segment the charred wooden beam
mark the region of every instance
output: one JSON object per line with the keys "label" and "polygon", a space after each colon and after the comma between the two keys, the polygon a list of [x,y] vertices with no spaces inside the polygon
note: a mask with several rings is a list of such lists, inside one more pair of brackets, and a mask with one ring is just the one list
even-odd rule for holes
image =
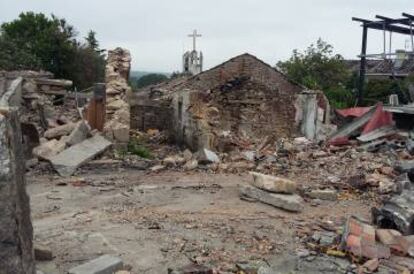
{"label": "charred wooden beam", "polygon": [[411,35],[411,30],[408,28],[402,27],[387,23],[385,20],[379,21],[375,21],[369,20],[353,17],[352,20],[355,21],[363,23],[363,26],[365,26],[371,29],[382,30],[389,31],[405,35]]}

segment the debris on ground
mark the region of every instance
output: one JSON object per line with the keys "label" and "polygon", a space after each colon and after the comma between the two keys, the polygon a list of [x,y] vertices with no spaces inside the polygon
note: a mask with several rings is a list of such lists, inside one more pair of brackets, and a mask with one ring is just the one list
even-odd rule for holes
{"label": "debris on ground", "polygon": [[249,173],[253,176],[253,180],[251,182],[251,183],[254,187],[270,192],[279,193],[292,194],[296,191],[296,187],[297,187],[296,183],[290,180],[283,178],[267,175],[254,172]]}
{"label": "debris on ground", "polygon": [[191,264],[180,268],[174,269],[168,269],[168,274],[214,274],[213,269],[201,265]]}
{"label": "debris on ground", "polygon": [[35,243],[34,246],[34,251],[35,259],[38,261],[48,261],[53,260],[53,253],[51,249],[47,246],[43,244]]}
{"label": "debris on ground", "polygon": [[240,191],[242,198],[245,197],[279,208],[289,211],[294,212],[301,212],[303,209],[303,199],[299,195],[295,194],[281,194],[268,192],[251,186],[241,186]]}
{"label": "debris on ground", "polygon": [[82,142],[71,147],[52,157],[50,160],[55,169],[58,171],[61,176],[71,176],[75,172],[78,167],[102,153],[113,144],[97,133],[96,135]]}
{"label": "debris on ground", "polygon": [[205,149],[201,149],[198,153],[198,162],[201,164],[207,164],[216,163],[220,162],[220,158],[217,155],[217,154],[212,151],[208,149],[204,148]]}
{"label": "debris on ground", "polygon": [[[62,217],[70,223],[72,230],[51,236],[71,242],[77,236],[82,244],[88,236],[78,234],[81,229],[99,219],[104,221],[94,224],[96,229],[104,227],[109,238],[111,228],[122,229],[121,224],[129,229],[120,241],[124,245],[135,242],[157,239],[163,247],[146,243],[145,247],[150,255],[160,260],[181,260],[176,266],[191,264],[183,267],[171,267],[167,273],[274,273],[278,265],[271,260],[295,251],[295,271],[313,270],[317,273],[385,273],[414,271],[414,188],[414,143],[412,130],[402,129],[389,108],[381,104],[371,107],[336,111],[339,117],[348,120],[322,144],[298,135],[282,138],[267,136],[253,138],[241,128],[237,131],[214,132],[221,145],[216,147],[204,146],[192,150],[170,142],[170,131],[152,128],[142,131],[130,130],[127,94],[130,90],[127,81],[128,54],[124,58],[114,59],[107,73],[110,78],[106,92],[110,94],[106,114],[110,120],[105,129],[105,137],[87,121],[84,112],[65,90],[70,83],[59,80],[31,79],[24,82],[22,128],[29,145],[26,170],[45,176],[44,189],[34,191],[34,198],[46,203],[36,208],[36,217],[42,227],[49,219]],[[68,256],[66,250],[56,249],[50,246],[35,245],[36,260],[70,264],[70,273],[94,273],[99,270],[120,273],[131,270],[122,268],[122,259],[106,255],[73,268],[76,263],[111,252],[92,249],[94,253],[88,257]],[[74,189],[79,193],[71,196],[102,198],[103,210],[94,206],[83,210],[83,201],[78,200],[73,212],[66,211],[69,192]],[[107,240],[99,247],[112,248]],[[227,175],[237,183],[229,184]],[[54,171],[63,177],[78,176],[69,178],[59,178]],[[355,217],[360,212],[365,218]],[[366,220],[372,213],[372,221]],[[50,233],[50,229],[38,233]],[[60,104],[63,95],[65,103]]]}
{"label": "debris on ground", "polygon": [[119,270],[122,270],[123,266],[123,263],[121,259],[117,257],[115,257],[108,255],[104,255],[102,256],[97,258],[79,266],[73,268],[69,270],[68,274],[89,274],[93,273],[100,274],[109,273],[113,273]]}
{"label": "debris on ground", "polygon": [[404,235],[414,235],[414,191],[410,190],[404,190],[401,194],[395,195],[387,201],[386,200],[381,208],[374,208],[372,213],[375,224],[382,228],[396,229]]}

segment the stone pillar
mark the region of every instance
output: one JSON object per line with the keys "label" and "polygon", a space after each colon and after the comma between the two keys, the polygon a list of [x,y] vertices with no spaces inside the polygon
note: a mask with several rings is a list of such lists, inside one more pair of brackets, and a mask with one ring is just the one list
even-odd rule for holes
{"label": "stone pillar", "polygon": [[0,106],[0,273],[33,274],[35,273],[34,259],[32,242],[33,238],[33,230],[31,222],[29,198],[26,192],[25,185],[25,165],[23,151],[21,130],[18,116],[17,109]]}
{"label": "stone pillar", "polygon": [[104,131],[106,136],[116,142],[121,143],[126,143],[129,141],[130,119],[130,107],[127,101],[128,96],[131,92],[131,89],[128,84],[131,62],[131,56],[128,50],[120,48],[117,48],[108,52],[108,56],[106,70],[106,121]]}

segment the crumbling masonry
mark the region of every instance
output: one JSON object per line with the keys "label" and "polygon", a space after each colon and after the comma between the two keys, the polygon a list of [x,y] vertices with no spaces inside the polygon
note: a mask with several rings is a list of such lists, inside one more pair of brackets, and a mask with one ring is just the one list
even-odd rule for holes
{"label": "crumbling masonry", "polygon": [[216,67],[186,79],[172,79],[171,81],[138,93],[131,102],[132,116],[132,126],[140,130],[155,128],[162,130],[168,130],[177,142],[185,144],[194,150],[205,148],[226,152],[231,151],[240,138],[261,142],[266,138],[270,142],[279,138],[285,138],[303,134],[312,139],[317,139],[322,127],[329,122],[329,103],[321,92],[306,91],[299,85],[288,80],[287,77],[269,65],[249,54],[244,54],[233,58]]}
{"label": "crumbling masonry", "polygon": [[35,274],[33,248],[32,244],[33,234],[33,230],[30,217],[30,209],[29,198],[26,192],[25,185],[25,165],[22,141],[22,136],[18,111],[18,107],[21,101],[22,78],[17,78],[3,94],[0,98],[0,206],[1,210],[0,215],[0,273]]}
{"label": "crumbling masonry", "polygon": [[128,50],[120,48],[117,48],[108,52],[108,57],[106,69],[106,121],[104,131],[106,136],[112,140],[121,143],[126,143],[129,141],[130,119],[130,114],[129,105],[127,102],[127,96],[131,93],[131,89],[128,85],[128,81],[131,63],[131,56]]}

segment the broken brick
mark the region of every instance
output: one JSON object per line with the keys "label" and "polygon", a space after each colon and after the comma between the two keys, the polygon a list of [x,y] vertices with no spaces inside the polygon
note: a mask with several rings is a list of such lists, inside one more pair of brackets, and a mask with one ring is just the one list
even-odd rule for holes
{"label": "broken brick", "polygon": [[375,229],[371,226],[358,219],[355,217],[350,217],[347,222],[345,228],[345,232],[343,236],[343,248],[358,257],[366,258],[370,259],[381,258],[390,258],[390,248],[384,245],[376,243],[375,236]]}

